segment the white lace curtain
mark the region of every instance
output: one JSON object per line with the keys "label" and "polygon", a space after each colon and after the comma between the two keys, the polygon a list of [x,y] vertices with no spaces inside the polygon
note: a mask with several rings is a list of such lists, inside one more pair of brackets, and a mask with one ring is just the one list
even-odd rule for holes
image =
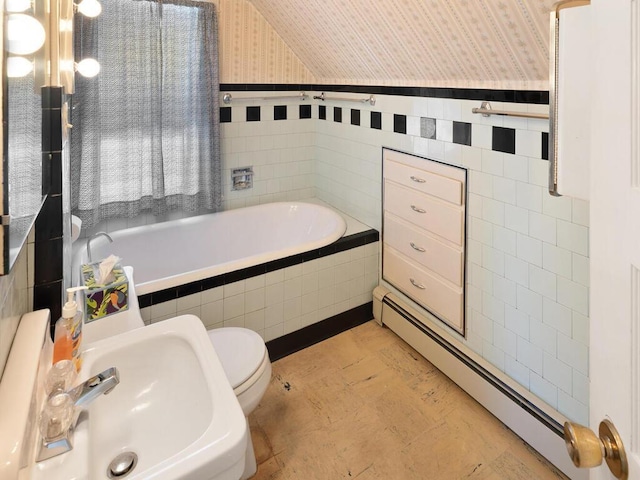
{"label": "white lace curtain", "polygon": [[194,211],[214,211],[220,208],[221,198],[219,123],[218,29],[215,7],[212,3],[186,0],[102,0],[103,11],[97,18],[75,15],[75,49],[76,63],[85,58],[95,58],[101,65],[101,72],[94,78],[84,78],[76,73],[76,92],[72,97],[71,172],[72,211],[89,227],[107,218],[136,216],[141,213],[163,214],[173,210]]}

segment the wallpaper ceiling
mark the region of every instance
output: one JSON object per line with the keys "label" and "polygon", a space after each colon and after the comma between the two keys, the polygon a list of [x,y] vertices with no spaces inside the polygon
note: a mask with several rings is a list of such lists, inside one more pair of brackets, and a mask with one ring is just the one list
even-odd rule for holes
{"label": "wallpaper ceiling", "polygon": [[264,69],[254,81],[267,82],[268,78],[285,76],[312,79],[315,83],[517,89],[548,89],[549,12],[555,0],[248,0],[257,10],[249,7],[246,0],[219,0],[222,20],[223,77],[229,76],[229,82],[252,76],[246,69]]}

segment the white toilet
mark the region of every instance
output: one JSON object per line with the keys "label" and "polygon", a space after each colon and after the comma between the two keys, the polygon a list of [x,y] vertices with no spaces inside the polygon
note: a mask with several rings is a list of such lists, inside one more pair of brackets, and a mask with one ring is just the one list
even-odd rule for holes
{"label": "white toilet", "polygon": [[[221,362],[226,375],[237,397],[246,418],[256,408],[263,396],[270,382],[272,367],[264,341],[260,335],[253,331],[245,328],[231,327],[208,330],[208,335]],[[257,467],[256,460],[251,438],[248,439],[245,466],[242,479],[248,479],[256,473]]]}
{"label": "white toilet", "polygon": [[[207,331],[208,335],[220,360],[226,375],[238,399],[246,418],[257,407],[267,388],[270,381],[272,368],[265,343],[261,336],[255,332],[246,328],[230,327],[226,327]],[[83,342],[89,342],[96,341],[113,335],[144,326],[133,286],[130,282],[129,310],[109,316],[106,321],[94,321],[86,324],[83,330]],[[244,470],[242,480],[248,479],[256,473],[257,466],[251,438],[248,438]],[[125,267],[128,277],[133,279],[131,267]]]}

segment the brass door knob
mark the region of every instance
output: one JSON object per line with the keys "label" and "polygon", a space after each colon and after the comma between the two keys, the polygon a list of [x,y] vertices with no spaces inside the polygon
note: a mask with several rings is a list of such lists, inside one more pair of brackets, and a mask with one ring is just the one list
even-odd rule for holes
{"label": "brass door knob", "polygon": [[612,422],[606,419],[599,424],[599,438],[593,431],[587,427],[569,422],[564,423],[564,437],[569,455],[576,467],[581,468],[591,468],[601,465],[604,458],[610,470],[617,479],[628,480],[628,462],[622,441]]}

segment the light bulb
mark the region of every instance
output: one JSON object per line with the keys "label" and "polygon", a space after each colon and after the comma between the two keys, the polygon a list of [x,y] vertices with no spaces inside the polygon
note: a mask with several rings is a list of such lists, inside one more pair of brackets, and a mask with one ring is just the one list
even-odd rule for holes
{"label": "light bulb", "polygon": [[19,55],[28,55],[33,53],[40,49],[44,44],[45,40],[45,31],[43,26],[33,17],[23,14],[9,14],[7,22],[7,50],[11,53]]}
{"label": "light bulb", "polygon": [[96,76],[100,71],[100,64],[96,60],[91,58],[84,59],[76,64],[76,69],[82,76],[90,78]]}
{"label": "light bulb", "polygon": [[82,0],[77,6],[77,10],[81,13],[87,17],[95,17],[99,15],[102,11],[102,7],[100,3],[96,0]]}
{"label": "light bulb", "polygon": [[6,4],[6,8],[7,12],[13,13],[18,12],[22,12],[26,10],[31,7],[31,0],[7,0]]}
{"label": "light bulb", "polygon": [[14,78],[23,77],[29,74],[33,69],[33,62],[23,57],[17,57],[11,56],[7,58],[7,77]]}

